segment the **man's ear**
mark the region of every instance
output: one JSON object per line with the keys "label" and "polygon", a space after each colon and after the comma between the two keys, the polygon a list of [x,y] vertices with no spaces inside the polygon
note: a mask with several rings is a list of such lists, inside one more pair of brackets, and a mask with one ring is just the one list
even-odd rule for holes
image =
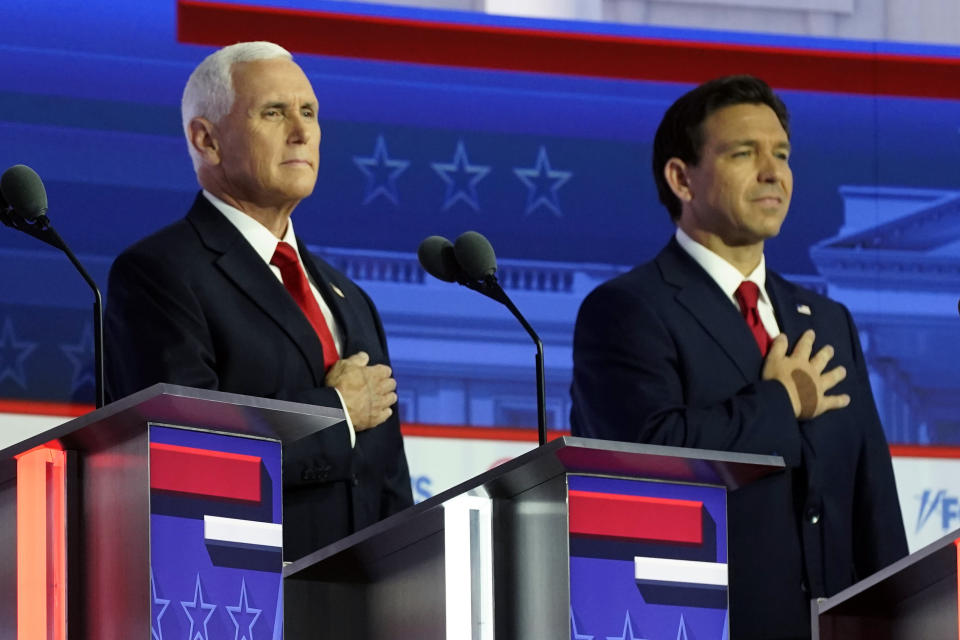
{"label": "man's ear", "polygon": [[189,126],[189,141],[194,150],[199,154],[204,164],[215,165],[219,165],[221,161],[221,149],[219,141],[216,137],[212,123],[205,118],[197,117],[190,121]]}
{"label": "man's ear", "polygon": [[690,202],[693,197],[692,191],[689,179],[688,165],[682,160],[674,156],[668,160],[664,166],[664,178],[677,198],[682,202]]}

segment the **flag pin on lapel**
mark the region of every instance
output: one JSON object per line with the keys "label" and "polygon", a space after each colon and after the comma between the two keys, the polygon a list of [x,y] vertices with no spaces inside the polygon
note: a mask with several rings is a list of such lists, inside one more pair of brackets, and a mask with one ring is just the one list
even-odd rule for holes
{"label": "flag pin on lapel", "polygon": [[[340,298],[344,298],[345,300],[345,296],[341,289],[334,284],[330,284],[331,288]],[[807,312],[809,315],[809,308]]]}
{"label": "flag pin on lapel", "polygon": [[796,309],[799,314],[808,316],[812,315],[811,309],[808,305],[804,304],[798,304]]}

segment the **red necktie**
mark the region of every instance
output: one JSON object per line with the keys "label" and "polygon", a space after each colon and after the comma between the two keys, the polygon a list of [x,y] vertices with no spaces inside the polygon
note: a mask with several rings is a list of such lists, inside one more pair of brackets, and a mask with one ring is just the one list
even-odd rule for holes
{"label": "red necktie", "polygon": [[294,299],[316,332],[323,348],[325,369],[329,369],[339,358],[333,337],[307,279],[306,275],[300,263],[296,252],[290,244],[280,241],[269,264],[279,267],[284,286]]}
{"label": "red necktie", "polygon": [[735,295],[742,314],[763,356],[766,356],[772,340],[764,327],[760,318],[757,304],[759,296],[759,286],[752,281],[743,281],[736,290]]}

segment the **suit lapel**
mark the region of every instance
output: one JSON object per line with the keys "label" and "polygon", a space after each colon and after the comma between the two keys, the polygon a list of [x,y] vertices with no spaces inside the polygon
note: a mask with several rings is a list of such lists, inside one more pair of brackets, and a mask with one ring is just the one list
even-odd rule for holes
{"label": "suit lapel", "polygon": [[[803,332],[813,327],[812,306],[802,300],[802,290],[792,286],[774,273],[768,270],[766,288],[774,308],[776,317],[782,332],[788,336],[791,347]],[[801,313],[799,309],[805,309],[806,313]]]}
{"label": "suit lapel", "polygon": [[762,356],[754,338],[739,312],[711,277],[679,245],[674,238],[658,256],[656,262],[665,281],[678,289],[676,296],[676,301],[690,313],[737,367],[747,381],[756,380],[762,367]]}
{"label": "suit lapel", "polygon": [[323,350],[316,333],[299,307],[277,278],[235,227],[200,194],[187,217],[206,246],[220,256],[215,261],[217,266],[234,285],[242,291],[276,323],[293,341],[306,359],[316,384],[322,386],[325,375]]}

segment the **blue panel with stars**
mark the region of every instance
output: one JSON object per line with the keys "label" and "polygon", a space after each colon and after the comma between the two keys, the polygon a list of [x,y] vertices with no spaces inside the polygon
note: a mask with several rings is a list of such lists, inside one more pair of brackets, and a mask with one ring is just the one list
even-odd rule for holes
{"label": "blue panel with stars", "polygon": [[215,638],[231,638],[235,640],[279,640],[282,636],[282,564],[279,552],[273,554],[271,562],[264,562],[264,556],[255,551],[241,550],[226,557],[205,544],[203,515],[210,515],[280,524],[282,508],[280,442],[270,441],[152,425],[149,432],[152,442],[261,457],[263,470],[261,505],[239,505],[215,499],[162,495],[155,491],[151,494],[151,640],[211,640]]}
{"label": "blue panel with stars", "polygon": [[615,540],[586,540],[571,534],[570,546],[571,640],[723,640],[727,640],[728,630],[726,589],[712,591],[717,597],[705,599],[696,585],[667,592],[652,590],[638,583],[635,574],[634,557],[650,557],[725,564],[727,552],[726,531],[726,490],[721,487],[672,484],[621,479],[573,475],[569,477],[569,490],[697,501],[702,502],[704,510],[704,538],[702,546]]}

